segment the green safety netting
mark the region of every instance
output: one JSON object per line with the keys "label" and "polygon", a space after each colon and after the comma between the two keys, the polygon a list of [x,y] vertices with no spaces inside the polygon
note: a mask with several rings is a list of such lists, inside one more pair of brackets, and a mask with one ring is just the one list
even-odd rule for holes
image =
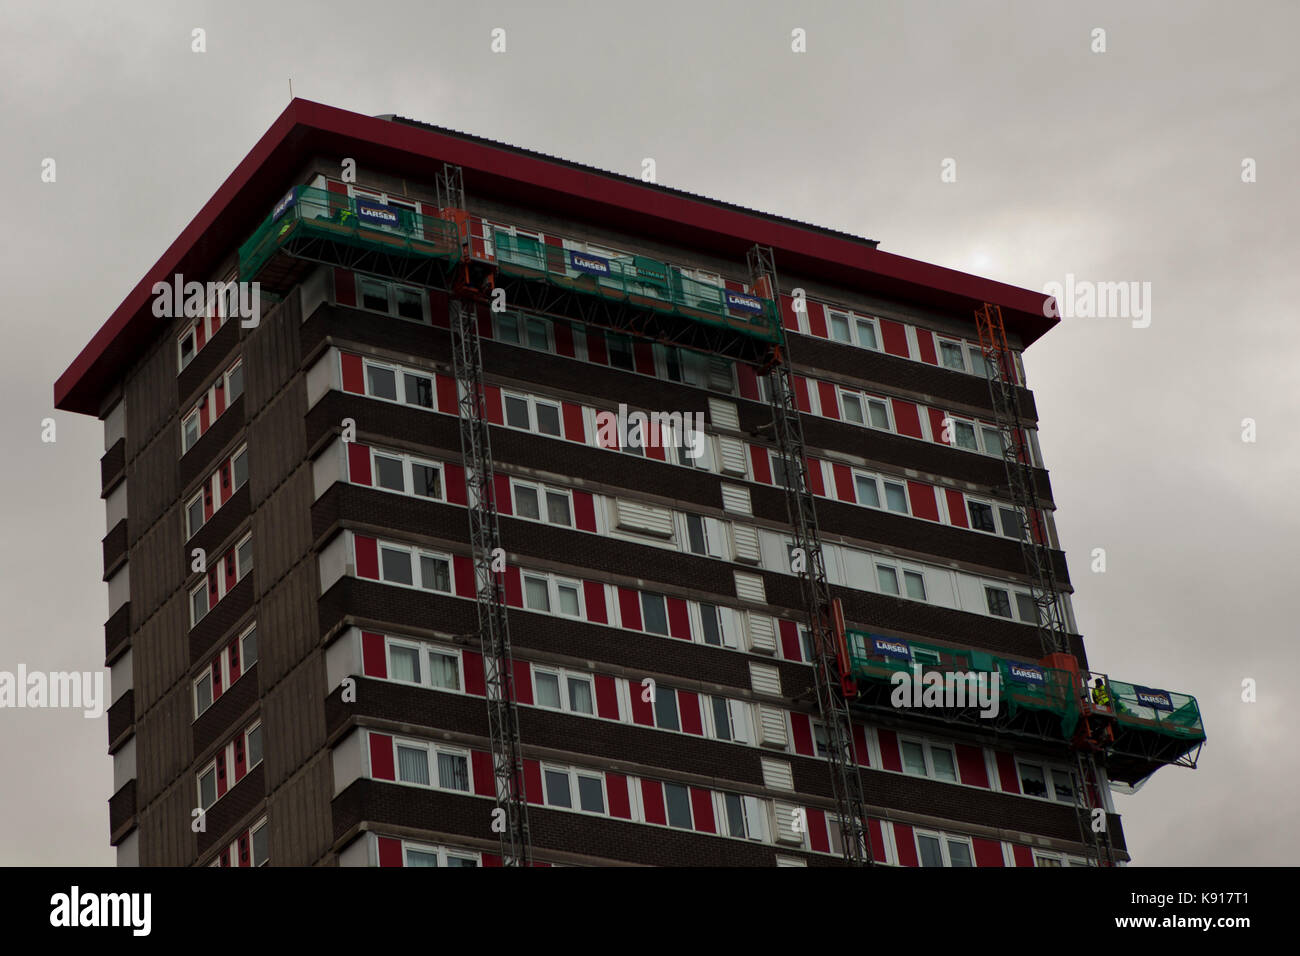
{"label": "green safety netting", "polygon": [[1191,739],[1201,739],[1205,737],[1204,729],[1198,704],[1195,698],[1185,694],[1168,693],[1172,710],[1157,709],[1140,703],[1135,685],[1117,681],[1107,681],[1115,702],[1116,719],[1120,724],[1173,736]]}
{"label": "green safety netting", "polygon": [[440,217],[425,216],[406,209],[299,185],[284,197],[261,225],[239,249],[240,276],[246,280],[253,278],[284,244],[291,240],[314,239],[330,240],[388,254],[436,257],[454,261],[461,253],[455,225]]}
{"label": "green safety netting", "polygon": [[661,313],[675,315],[706,324],[717,326],[769,342],[780,342],[779,316],[775,302],[746,293],[742,299],[753,301],[761,311],[750,314],[728,300],[728,290],[688,277],[666,263],[636,255],[608,257],[586,254],[496,229],[491,238],[499,271],[508,275],[542,279],[558,286],[599,295]]}

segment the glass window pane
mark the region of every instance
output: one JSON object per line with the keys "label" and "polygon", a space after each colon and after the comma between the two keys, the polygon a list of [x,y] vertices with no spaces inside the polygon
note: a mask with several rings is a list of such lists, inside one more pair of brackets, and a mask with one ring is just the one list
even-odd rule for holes
{"label": "glass window pane", "polygon": [[722,646],[722,636],[716,607],[708,604],[700,604],[703,637],[706,644],[717,646]]}
{"label": "glass window pane", "polygon": [[869,320],[859,319],[855,321],[858,343],[860,346],[871,349],[878,349],[877,339],[874,325]]}
{"label": "glass window pane", "polygon": [[452,754],[438,753],[439,786],[445,789],[464,791],[469,790],[469,781],[468,762],[465,756]]}
{"label": "glass window pane", "polygon": [[227,399],[228,404],[232,403],[243,394],[244,383],[243,374],[243,367],[241,363],[230,372]]}
{"label": "glass window pane", "polygon": [[662,595],[652,594],[642,592],[641,598],[644,631],[665,636],[669,634],[665,600]]}
{"label": "glass window pane", "polygon": [[397,401],[397,386],[395,372],[391,369],[373,366],[368,366],[367,371],[368,388],[370,396]]}
{"label": "glass window pane", "polygon": [[1001,519],[1002,529],[1002,535],[1018,540],[1022,538],[1024,529],[1022,520],[1019,512],[1013,509],[998,508]]}
{"label": "glass window pane", "polygon": [[216,796],[216,786],[215,771],[209,771],[200,778],[200,801],[203,808],[209,807],[215,802]]}
{"label": "glass window pane", "polygon": [[922,573],[911,571],[904,571],[903,575],[907,597],[922,601],[926,600],[926,593],[924,579]]}
{"label": "glass window pane", "polygon": [[365,309],[382,312],[388,312],[388,293],[386,284],[372,280],[363,278],[359,282],[362,304]]}
{"label": "glass window pane", "polygon": [[566,808],[572,808],[572,803],[570,788],[570,781],[568,772],[547,769],[545,773],[545,792],[547,804],[551,806]]}
{"label": "glass window pane", "polygon": [[436,868],[438,865],[438,856],[436,852],[423,851],[411,849],[406,849],[406,867],[432,867]]}
{"label": "glass window pane", "polygon": [[506,424],[515,428],[529,430],[531,426],[527,399],[507,395],[504,400]]}
{"label": "glass window pane", "polygon": [[609,358],[611,366],[630,371],[634,370],[634,363],[631,345],[627,338],[619,335],[609,334],[607,337]]}
{"label": "glass window pane", "polygon": [[974,428],[971,424],[963,422],[954,422],[954,430],[955,442],[958,447],[970,450],[978,450]]}
{"label": "glass window pane", "polygon": [[540,509],[538,492],[535,487],[524,485],[514,485],[515,510],[518,515],[525,518],[540,519]]}
{"label": "glass window pane", "polygon": [[570,616],[580,616],[581,612],[580,605],[580,600],[577,588],[572,585],[557,585],[558,609],[560,613]]}
{"label": "glass window pane", "polygon": [[423,297],[419,290],[403,286],[397,286],[395,290],[396,305],[398,315],[404,318],[422,321],[424,317],[423,312]]}
{"label": "glass window pane", "polygon": [[412,462],[413,492],[417,495],[438,499],[442,498],[441,487],[441,473],[439,468]]}
{"label": "glass window pane", "polygon": [[727,699],[720,697],[711,697],[711,704],[715,730],[717,739],[727,741],[732,740],[729,709]]}
{"label": "glass window pane", "polygon": [[267,826],[263,826],[252,832],[252,862],[255,867],[265,864],[268,859],[268,840],[269,830]]}
{"label": "glass window pane", "polygon": [[478,868],[478,861],[472,858],[456,856],[448,854],[446,864],[448,868]]}
{"label": "glass window pane", "polygon": [[204,513],[202,496],[200,496],[191,503],[187,511],[187,523],[188,533],[192,536],[204,523]]}
{"label": "glass window pane", "polygon": [[1012,615],[1009,594],[1004,590],[985,587],[989,613],[993,615],[1011,619]]}
{"label": "glass window pane", "polygon": [[594,709],[591,682],[585,679],[570,677],[568,681],[569,709],[575,713],[594,714]]}
{"label": "glass window pane", "polygon": [[878,565],[876,569],[877,573],[878,583],[881,593],[896,595],[900,593],[896,570],[892,568],[884,566]]}
{"label": "glass window pane", "polygon": [[965,371],[965,363],[961,346],[950,342],[940,342],[941,355],[943,364],[946,368],[962,371]]}
{"label": "glass window pane", "polygon": [[405,399],[406,403],[426,408],[433,408],[433,384],[431,378],[404,373]]}
{"label": "glass window pane", "polygon": [[234,458],[232,467],[233,473],[233,480],[235,490],[241,487],[246,483],[248,476],[248,456],[247,451],[242,451]]}
{"label": "glass window pane", "polygon": [[850,330],[848,317],[842,314],[832,312],[830,315],[831,333],[833,339],[842,342],[850,342]]}
{"label": "glass window pane", "polygon": [[955,764],[952,752],[946,748],[931,747],[931,755],[935,779],[951,782],[957,782],[957,776]]}
{"label": "glass window pane", "polygon": [[923,776],[927,776],[927,769],[922,744],[910,741],[901,741],[901,748],[905,773]]}
{"label": "glass window pane", "polygon": [[1003,447],[1001,438],[1001,434],[998,430],[989,428],[983,428],[982,431],[986,454],[1001,456],[1003,453]]}
{"label": "glass window pane", "polygon": [[433,687],[454,690],[459,690],[459,671],[457,659],[454,655],[431,651],[430,658],[431,683]]}
{"label": "glass window pane", "polygon": [[707,553],[704,521],[701,516],[688,514],[686,518],[689,550],[693,553],[702,555]]}
{"label": "glass window pane", "polygon": [[525,321],[529,347],[546,351],[549,347],[549,340],[545,322],[539,319],[530,318]]}
{"label": "glass window pane", "polygon": [[242,637],[243,659],[243,668],[245,672],[257,662],[258,658],[257,631],[255,627]]}
{"label": "glass window pane", "polygon": [[746,837],[743,801],[739,795],[729,793],[724,795],[727,819],[728,835],[734,837]]}
{"label": "glass window pane", "polygon": [[949,840],[948,845],[949,856],[952,867],[972,867],[973,865],[969,846],[963,841]]}
{"label": "glass window pane", "polygon": [[208,597],[206,585],[201,585],[191,594],[192,612],[192,620],[196,624],[205,617],[208,611]]}
{"label": "glass window pane", "polygon": [[566,527],[571,525],[570,506],[568,496],[562,493],[547,491],[548,521],[553,524],[561,525]]}
{"label": "glass window pane", "polygon": [[655,724],[658,728],[676,731],[680,729],[678,714],[676,691],[661,687],[656,690],[654,705],[656,720]]}
{"label": "glass window pane", "polygon": [[247,763],[250,768],[260,763],[262,759],[261,727],[259,726],[249,731],[247,737]]}
{"label": "glass window pane", "polygon": [[988,505],[976,502],[968,502],[968,510],[972,527],[978,530],[989,532],[995,532],[995,528],[992,508]]}
{"label": "glass window pane", "polygon": [[541,671],[536,671],[535,678],[537,701],[538,706],[559,709],[561,704],[559,679],[557,675]]}
{"label": "glass window pane", "polygon": [[500,341],[515,344],[520,344],[519,317],[511,313],[502,313],[497,316],[498,337]]}
{"label": "glass window pane", "polygon": [[183,369],[187,366],[194,356],[195,352],[195,338],[193,333],[187,333],[180,341],[180,368]]}
{"label": "glass window pane", "polygon": [[236,558],[239,578],[241,578],[248,574],[252,569],[253,565],[253,555],[251,538],[244,541],[238,548]]}
{"label": "glass window pane", "polygon": [[1039,797],[1044,797],[1048,795],[1046,779],[1043,769],[1039,766],[1031,764],[1020,763],[1019,768],[1021,787],[1025,795]]}
{"label": "glass window pane", "polygon": [[938,839],[930,836],[918,835],[917,839],[922,867],[943,867],[941,847]]}
{"label": "glass window pane", "polygon": [[417,683],[421,682],[420,671],[420,654],[417,648],[394,645],[390,647],[390,677],[395,680]]}
{"label": "glass window pane", "polygon": [[844,420],[852,423],[863,424],[864,418],[861,397],[846,393],[842,393],[841,397],[842,401]]}
{"label": "glass window pane", "polygon": [[380,487],[401,492],[405,490],[405,472],[403,460],[376,454],[374,458],[376,483]]}
{"label": "glass window pane", "polygon": [[597,813],[604,813],[604,805],[602,781],[598,778],[578,775],[578,785],[580,808],[585,811]]}
{"label": "glass window pane", "polygon": [[381,547],[381,562],[383,579],[387,582],[409,585],[413,584],[411,557],[409,552],[385,547]]}
{"label": "glass window pane", "polygon": [[415,748],[398,745],[397,749],[398,759],[398,779],[403,782],[414,783],[428,786],[430,782],[427,753],[423,748]]}
{"label": "glass window pane", "polygon": [[868,402],[869,408],[870,422],[873,427],[885,430],[889,430],[889,417],[887,407],[883,402],[873,400]]}
{"label": "glass window pane", "polygon": [[1075,798],[1074,789],[1070,775],[1067,771],[1053,770],[1052,777],[1055,799],[1061,802],[1073,803]]}
{"label": "glass window pane", "polygon": [[420,555],[421,584],[423,588],[446,593],[451,591],[450,572],[450,566],[447,560],[427,555]]}
{"label": "glass window pane", "polygon": [[908,510],[906,491],[902,484],[885,481],[884,484],[887,508],[891,511],[906,514]]}
{"label": "glass window pane", "polygon": [[525,592],[525,602],[527,607],[532,610],[550,612],[549,588],[547,580],[543,578],[524,576]]}
{"label": "glass window pane", "polygon": [[858,475],[855,479],[858,502],[871,507],[881,507],[876,479],[870,477]]}
{"label": "glass window pane", "polygon": [[665,783],[664,788],[665,800],[667,807],[668,822],[670,826],[687,829],[692,829],[691,813],[688,789],[684,786]]}
{"label": "glass window pane", "polygon": [[196,687],[196,706],[197,714],[202,714],[212,703],[212,684],[210,672],[197,682]]}
{"label": "glass window pane", "polygon": [[1031,595],[1021,592],[1016,593],[1017,608],[1019,615],[1021,621],[1036,625],[1040,624],[1038,611],[1038,607]]}
{"label": "glass window pane", "polygon": [[538,429],[540,433],[558,437],[562,435],[560,420],[560,410],[558,406],[537,402],[536,407]]}

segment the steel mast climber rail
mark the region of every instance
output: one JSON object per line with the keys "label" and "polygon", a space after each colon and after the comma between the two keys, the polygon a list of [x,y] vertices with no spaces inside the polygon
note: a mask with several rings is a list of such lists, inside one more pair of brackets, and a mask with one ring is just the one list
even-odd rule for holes
{"label": "steel mast climber rail", "polygon": [[490,738],[497,806],[506,815],[503,822],[494,817],[494,828],[504,823],[500,833],[503,866],[531,866],[531,846],[511,648],[503,576],[493,570],[493,562],[505,552],[501,549],[493,463],[484,397],[483,373],[476,308],[492,291],[495,270],[492,262],[471,259],[462,169],[446,163],[436,182],[441,213],[459,227],[463,244],[461,257],[455,261],[449,298],[452,353],[458,396],[460,435],[464,462],[479,631],[483,657]]}
{"label": "steel mast climber rail", "polygon": [[[1022,517],[1020,544],[1030,582],[1030,591],[1037,610],[1037,629],[1044,659],[1071,658],[1064,608],[1026,437],[1026,426],[1020,412],[1014,362],[1007,340],[1000,307],[985,303],[975,311],[976,324],[1011,496]],[[1089,732],[1087,718],[1072,741],[1076,759],[1074,786],[1080,837],[1099,866],[1114,866],[1117,862],[1108,827],[1096,831],[1091,822],[1095,810],[1105,811],[1100,774],[1095,755],[1103,743]],[[1075,664],[1069,671],[1073,693],[1082,697],[1084,705],[1088,705],[1086,680],[1080,685]],[[1113,740],[1113,728],[1105,727],[1107,731]]]}
{"label": "steel mast climber rail", "polygon": [[752,291],[778,304],[776,324],[781,340],[774,348],[766,370],[774,431],[783,471],[787,508],[797,554],[804,555],[806,564],[799,577],[815,653],[814,682],[819,713],[827,731],[827,748],[833,795],[836,803],[843,857],[852,866],[874,865],[861,776],[854,751],[850,712],[844,693],[853,684],[838,655],[832,599],[821,544],[814,497],[811,490],[795,388],[779,312],[779,288],[772,248],[756,245],[746,254]]}

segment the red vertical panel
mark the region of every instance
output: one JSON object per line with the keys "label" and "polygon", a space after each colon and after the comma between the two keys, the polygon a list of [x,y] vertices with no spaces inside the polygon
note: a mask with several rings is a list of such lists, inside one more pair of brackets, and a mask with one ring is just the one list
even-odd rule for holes
{"label": "red vertical panel", "polygon": [[245,745],[245,739],[242,734],[234,741],[234,778],[235,782],[239,782],[247,772]]}
{"label": "red vertical panel", "polygon": [[200,399],[199,406],[200,435],[205,434],[210,425],[209,409],[210,399],[210,395],[205,395]]}
{"label": "red vertical panel", "polygon": [[363,676],[387,679],[385,640],[382,634],[371,632],[362,632]]}
{"label": "red vertical panel", "polygon": [[444,464],[445,493],[448,503],[459,505],[465,505],[467,501],[467,496],[465,480],[465,471],[462,466],[451,463]]}
{"label": "red vertical panel", "polygon": [[911,827],[905,824],[894,822],[895,843],[898,851],[900,865],[918,868],[920,864]]}
{"label": "red vertical panel", "polygon": [[210,482],[203,487],[203,500],[204,518],[205,522],[211,518],[214,511],[212,488]]}
{"label": "red vertical panel", "polygon": [[639,592],[633,589],[618,587],[621,622],[624,628],[640,631],[642,627],[642,622],[639,596]]}
{"label": "red vertical panel", "polygon": [[856,496],[851,469],[845,465],[833,463],[832,468],[835,484],[837,498],[842,501],[856,503]]}
{"label": "red vertical panel", "polygon": [[452,559],[454,580],[454,589],[456,594],[461,597],[470,598],[476,598],[476,583],[473,562],[469,556],[461,555],[454,555]]}
{"label": "red vertical panel", "polygon": [[779,624],[783,654],[785,659],[793,661],[802,661],[802,653],[798,636],[798,627],[796,622],[792,621],[780,620]]}
{"label": "red vertical panel", "polygon": [[869,753],[866,737],[865,726],[856,723],[852,725],[852,731],[856,760],[859,765],[864,766],[870,766]]}
{"label": "red vertical panel", "polygon": [[228,594],[233,588],[237,582],[236,554],[233,550],[225,556],[225,592]]}
{"label": "red vertical panel", "polygon": [[749,448],[753,477],[756,482],[772,485],[772,479],[770,467],[770,461],[767,449],[761,446],[750,444]]}
{"label": "red vertical panel", "polygon": [[213,419],[220,417],[226,409],[226,396],[224,379],[219,379],[214,386],[214,404]]}
{"label": "red vertical panel", "polygon": [[1032,867],[1035,865],[1031,848],[1023,845],[1013,844],[1012,848],[1016,867]]}
{"label": "red vertical panel", "polygon": [[449,300],[446,292],[435,289],[428,289],[428,295],[431,323],[435,327],[446,329],[450,327],[450,319]]}
{"label": "red vertical panel", "polygon": [[440,412],[453,415],[459,415],[458,392],[457,384],[454,378],[441,374],[436,374],[435,379],[437,398],[437,407]]}
{"label": "red vertical panel", "polygon": [[354,354],[343,352],[340,356],[343,391],[360,395],[365,393],[365,384],[362,358]]}
{"label": "red vertical panel", "polygon": [[931,407],[927,407],[927,411],[930,423],[932,441],[950,446],[951,442],[945,441],[944,436],[944,422],[945,414],[943,410]]}
{"label": "red vertical panel", "polygon": [[471,760],[474,790],[476,794],[486,796],[495,796],[495,774],[491,755],[487,752],[474,750],[470,753]]}
{"label": "red vertical panel", "polygon": [[666,813],[662,785],[657,781],[642,779],[641,786],[646,822],[660,824],[666,824]]}
{"label": "red vertical panel", "polygon": [[371,732],[369,736],[369,742],[371,762],[371,773],[373,778],[383,780],[395,780],[394,752],[391,736]]}
{"label": "red vertical panel", "polygon": [[515,607],[521,607],[523,603],[522,596],[522,582],[520,570],[517,566],[508,565],[505,570],[505,592],[507,605]]}
{"label": "red vertical panel", "polygon": [[[633,720],[635,724],[646,726],[654,726],[653,704],[647,699],[649,689],[634,679],[628,680]],[[666,690],[665,693],[671,693],[671,690]]]}
{"label": "red vertical panel", "polygon": [[981,838],[973,838],[975,865],[979,867],[1003,867],[1005,863],[1000,842]]}
{"label": "red vertical panel", "polygon": [[909,357],[909,349],[905,326],[899,323],[884,319],[879,319],[884,349],[887,353],[904,357]]}
{"label": "red vertical panel", "polygon": [[686,601],[681,599],[669,597],[667,601],[667,610],[669,621],[670,634],[674,637],[686,640],[691,640],[690,618]]}
{"label": "red vertical panel", "polygon": [[990,786],[983,752],[980,747],[958,743],[955,744],[960,781],[965,784],[986,788]]}
{"label": "red vertical panel", "polygon": [[587,327],[585,331],[588,359],[595,364],[608,365],[608,360],[604,335],[599,330]]}
{"label": "red vertical panel", "polygon": [[690,787],[690,796],[694,820],[694,829],[699,832],[708,833],[717,833],[714,818],[712,795],[710,791],[694,787]]}
{"label": "red vertical panel", "polygon": [[930,331],[918,328],[916,330],[921,360],[927,364],[938,365],[938,359],[933,336]]}
{"label": "red vertical panel", "polygon": [[779,299],[782,322],[785,328],[790,331],[796,332],[800,331],[798,316],[794,309],[793,296],[780,293]]}
{"label": "red vertical panel", "polygon": [[808,756],[814,756],[814,746],[810,719],[807,714],[791,713],[790,718],[792,730],[792,738],[796,753]]}
{"label": "red vertical panel", "polygon": [[582,406],[573,403],[562,402],[564,435],[567,440],[582,443],[586,443],[585,428]]}
{"label": "red vertical panel", "polygon": [[811,406],[809,393],[808,380],[802,376],[794,375],[793,378],[797,409],[802,412],[811,412]]}
{"label": "red vertical panel", "polygon": [[678,690],[678,705],[681,727],[684,732],[700,736],[704,733],[700,708],[699,697],[696,693],[683,690]]}
{"label": "red vertical panel", "polygon": [[195,341],[195,352],[203,348],[207,340],[207,330],[205,322],[200,321],[195,323],[194,327]]}
{"label": "red vertical panel", "polygon": [[220,599],[218,568],[210,568],[207,574],[208,596],[208,605],[210,611]]}
{"label": "red vertical panel", "polygon": [[629,819],[631,815],[630,800],[627,784],[627,777],[607,771],[606,775],[606,786],[610,815],[618,818]]}
{"label": "red vertical panel", "polygon": [[830,846],[825,813],[822,809],[805,808],[809,840],[809,844],[812,850],[820,852],[830,852]]}
{"label": "red vertical panel", "polygon": [[221,660],[219,656],[212,661],[211,668],[214,701],[222,692],[223,687],[222,680],[222,675]]}
{"label": "red vertical panel", "polygon": [[930,485],[909,480],[907,484],[913,515],[919,517],[934,521],[939,521],[938,507],[934,492],[934,488]]}
{"label": "red vertical panel", "polygon": [[504,423],[501,390],[498,386],[490,385],[484,385],[484,392],[485,410],[490,423],[500,425]]}
{"label": "red vertical panel", "polygon": [[817,384],[819,393],[822,416],[832,419],[839,420],[840,416],[838,405],[836,386],[832,383],[820,381]]}
{"label": "red vertical panel", "polygon": [[481,654],[473,651],[467,650],[462,653],[462,663],[464,671],[465,689],[468,694],[479,696],[486,696],[485,679]]}
{"label": "red vertical panel", "polygon": [[508,475],[500,473],[494,473],[494,493],[497,510],[500,514],[509,516],[513,514],[510,480]]}
{"label": "red vertical panel", "polygon": [[644,430],[645,454],[647,458],[662,461],[666,461],[666,451],[663,446],[661,432],[657,424],[653,422],[648,422]]}
{"label": "red vertical panel", "polygon": [[335,300],[337,304],[347,306],[355,306],[357,302],[355,274],[350,271],[335,267],[334,274]]}
{"label": "red vertical panel", "polygon": [[379,568],[377,542],[375,538],[357,535],[354,539],[356,573],[358,577],[375,580],[379,579]]}
{"label": "red vertical panel", "polygon": [[902,768],[897,739],[893,731],[880,728],[877,732],[881,753],[883,768],[892,771],[901,772]]}
{"label": "red vertical panel", "polygon": [[476,323],[480,338],[487,340],[493,339],[493,335],[491,314],[488,309],[479,306],[476,311]]}
{"label": "red vertical panel", "polygon": [[899,434],[917,438],[923,438],[917,404],[901,401],[897,399],[891,399],[896,429]]}
{"label": "red vertical panel", "polygon": [[885,863],[887,859],[885,847],[883,828],[881,822],[875,819],[868,819],[868,825],[870,832],[872,844],[872,855],[876,862]]}
{"label": "red vertical panel", "polygon": [[524,781],[528,804],[544,804],[544,794],[540,762],[535,760],[524,760]]}
{"label": "red vertical panel", "polygon": [[572,329],[566,322],[555,321],[553,326],[556,350],[559,355],[570,357],[576,357]]}
{"label": "red vertical panel", "polygon": [[350,481],[355,484],[369,486],[373,484],[370,447],[356,442],[350,442],[346,444],[348,456],[348,465]]}
{"label": "red vertical panel", "polygon": [[968,521],[965,508],[964,497],[961,492],[945,488],[947,499],[950,521],[955,527],[968,528]]}
{"label": "red vertical panel", "polygon": [[237,681],[241,675],[241,662],[239,656],[239,640],[237,639],[229,645],[227,652],[230,663],[230,680],[231,684]]}
{"label": "red vertical panel", "polygon": [[217,791],[217,798],[222,797],[228,791],[227,768],[228,757],[227,753],[230,745],[223,747],[216,757]]}
{"label": "red vertical panel", "polygon": [[601,717],[616,720],[620,718],[615,679],[611,676],[596,674],[595,679],[595,687],[597,714]]}
{"label": "red vertical panel", "polygon": [[655,367],[652,343],[641,341],[633,341],[634,369],[642,374],[651,376],[655,375]]}
{"label": "red vertical panel", "polygon": [[1014,756],[1011,752],[995,751],[1000,784],[1002,791],[1014,794],[1020,794],[1021,790]]}
{"label": "red vertical panel", "polygon": [[513,664],[513,678],[515,695],[518,702],[525,705],[532,705],[534,701],[532,685],[530,663],[526,661],[514,659]]}
{"label": "red vertical panel", "polygon": [[597,532],[596,518],[594,507],[594,498],[591,493],[576,490],[572,492],[575,525],[580,531]]}
{"label": "red vertical panel", "polygon": [[808,472],[809,487],[815,496],[825,497],[826,493],[825,489],[822,469],[820,460],[809,457],[805,459]]}
{"label": "red vertical panel", "polygon": [[379,837],[377,841],[378,845],[378,858],[380,867],[403,867],[403,860],[402,842],[398,839],[385,837]]}
{"label": "red vertical panel", "polygon": [[759,400],[760,396],[756,371],[753,366],[743,363],[738,363],[736,367],[740,397],[752,400]]}
{"label": "red vertical panel", "polygon": [[825,308],[821,303],[814,303],[808,302],[807,306],[810,332],[813,336],[825,339],[829,337]]}
{"label": "red vertical panel", "polygon": [[583,581],[586,618],[592,622],[604,624],[609,621],[604,586],[601,582]]}
{"label": "red vertical panel", "polygon": [[482,857],[483,868],[499,868],[503,865],[500,855],[484,853]]}
{"label": "red vertical panel", "polygon": [[221,496],[220,503],[223,504],[230,498],[232,487],[232,469],[231,460],[226,460],[219,469]]}
{"label": "red vertical panel", "polygon": [[251,862],[249,848],[249,834],[246,832],[241,834],[237,842],[238,850],[239,866],[244,867],[251,867]]}

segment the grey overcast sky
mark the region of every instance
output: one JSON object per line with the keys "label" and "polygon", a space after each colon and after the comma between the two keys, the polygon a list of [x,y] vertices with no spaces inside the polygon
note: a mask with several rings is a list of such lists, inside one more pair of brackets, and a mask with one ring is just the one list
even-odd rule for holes
{"label": "grey overcast sky", "polygon": [[[1136,864],[1295,864],[1300,843],[1295,808],[1296,561],[1287,542],[1296,532],[1296,279],[1300,152],[1300,6],[1290,2],[753,2],[316,2],[9,3],[0,14],[0,166],[5,187],[0,263],[0,434],[7,463],[0,471],[4,547],[0,549],[0,671],[100,669],[107,598],[101,579],[100,423],[52,410],[52,383],[278,115],[295,95],[367,114],[397,113],[633,175],[653,156],[661,183],[877,239],[885,250],[1040,290],[1072,273],[1078,280],[1151,282],[1149,328],[1119,318],[1067,318],[1025,356],[1074,583],[1076,612],[1094,665],[1115,677],[1197,695],[1210,736],[1198,770],[1164,769],[1136,796],[1116,798]],[[113,786],[105,722],[70,711],[0,710],[0,864],[112,864],[106,803]],[[54,416],[58,441],[41,442],[41,419]],[[1258,701],[1242,702],[1242,679],[1258,680]],[[1090,571],[1092,549],[1106,549],[1106,573]],[[490,51],[490,31],[506,30],[506,53]],[[807,52],[791,52],[792,29],[806,30]],[[191,52],[193,28],[206,29],[206,53]],[[57,182],[41,182],[44,158],[57,160]],[[956,182],[941,182],[941,163],[956,160]],[[1257,441],[1242,441],[1244,418],[1257,422]],[[1255,160],[1257,182],[1242,182],[1245,159]],[[1105,52],[1093,52],[1095,28],[1105,29]]]}

